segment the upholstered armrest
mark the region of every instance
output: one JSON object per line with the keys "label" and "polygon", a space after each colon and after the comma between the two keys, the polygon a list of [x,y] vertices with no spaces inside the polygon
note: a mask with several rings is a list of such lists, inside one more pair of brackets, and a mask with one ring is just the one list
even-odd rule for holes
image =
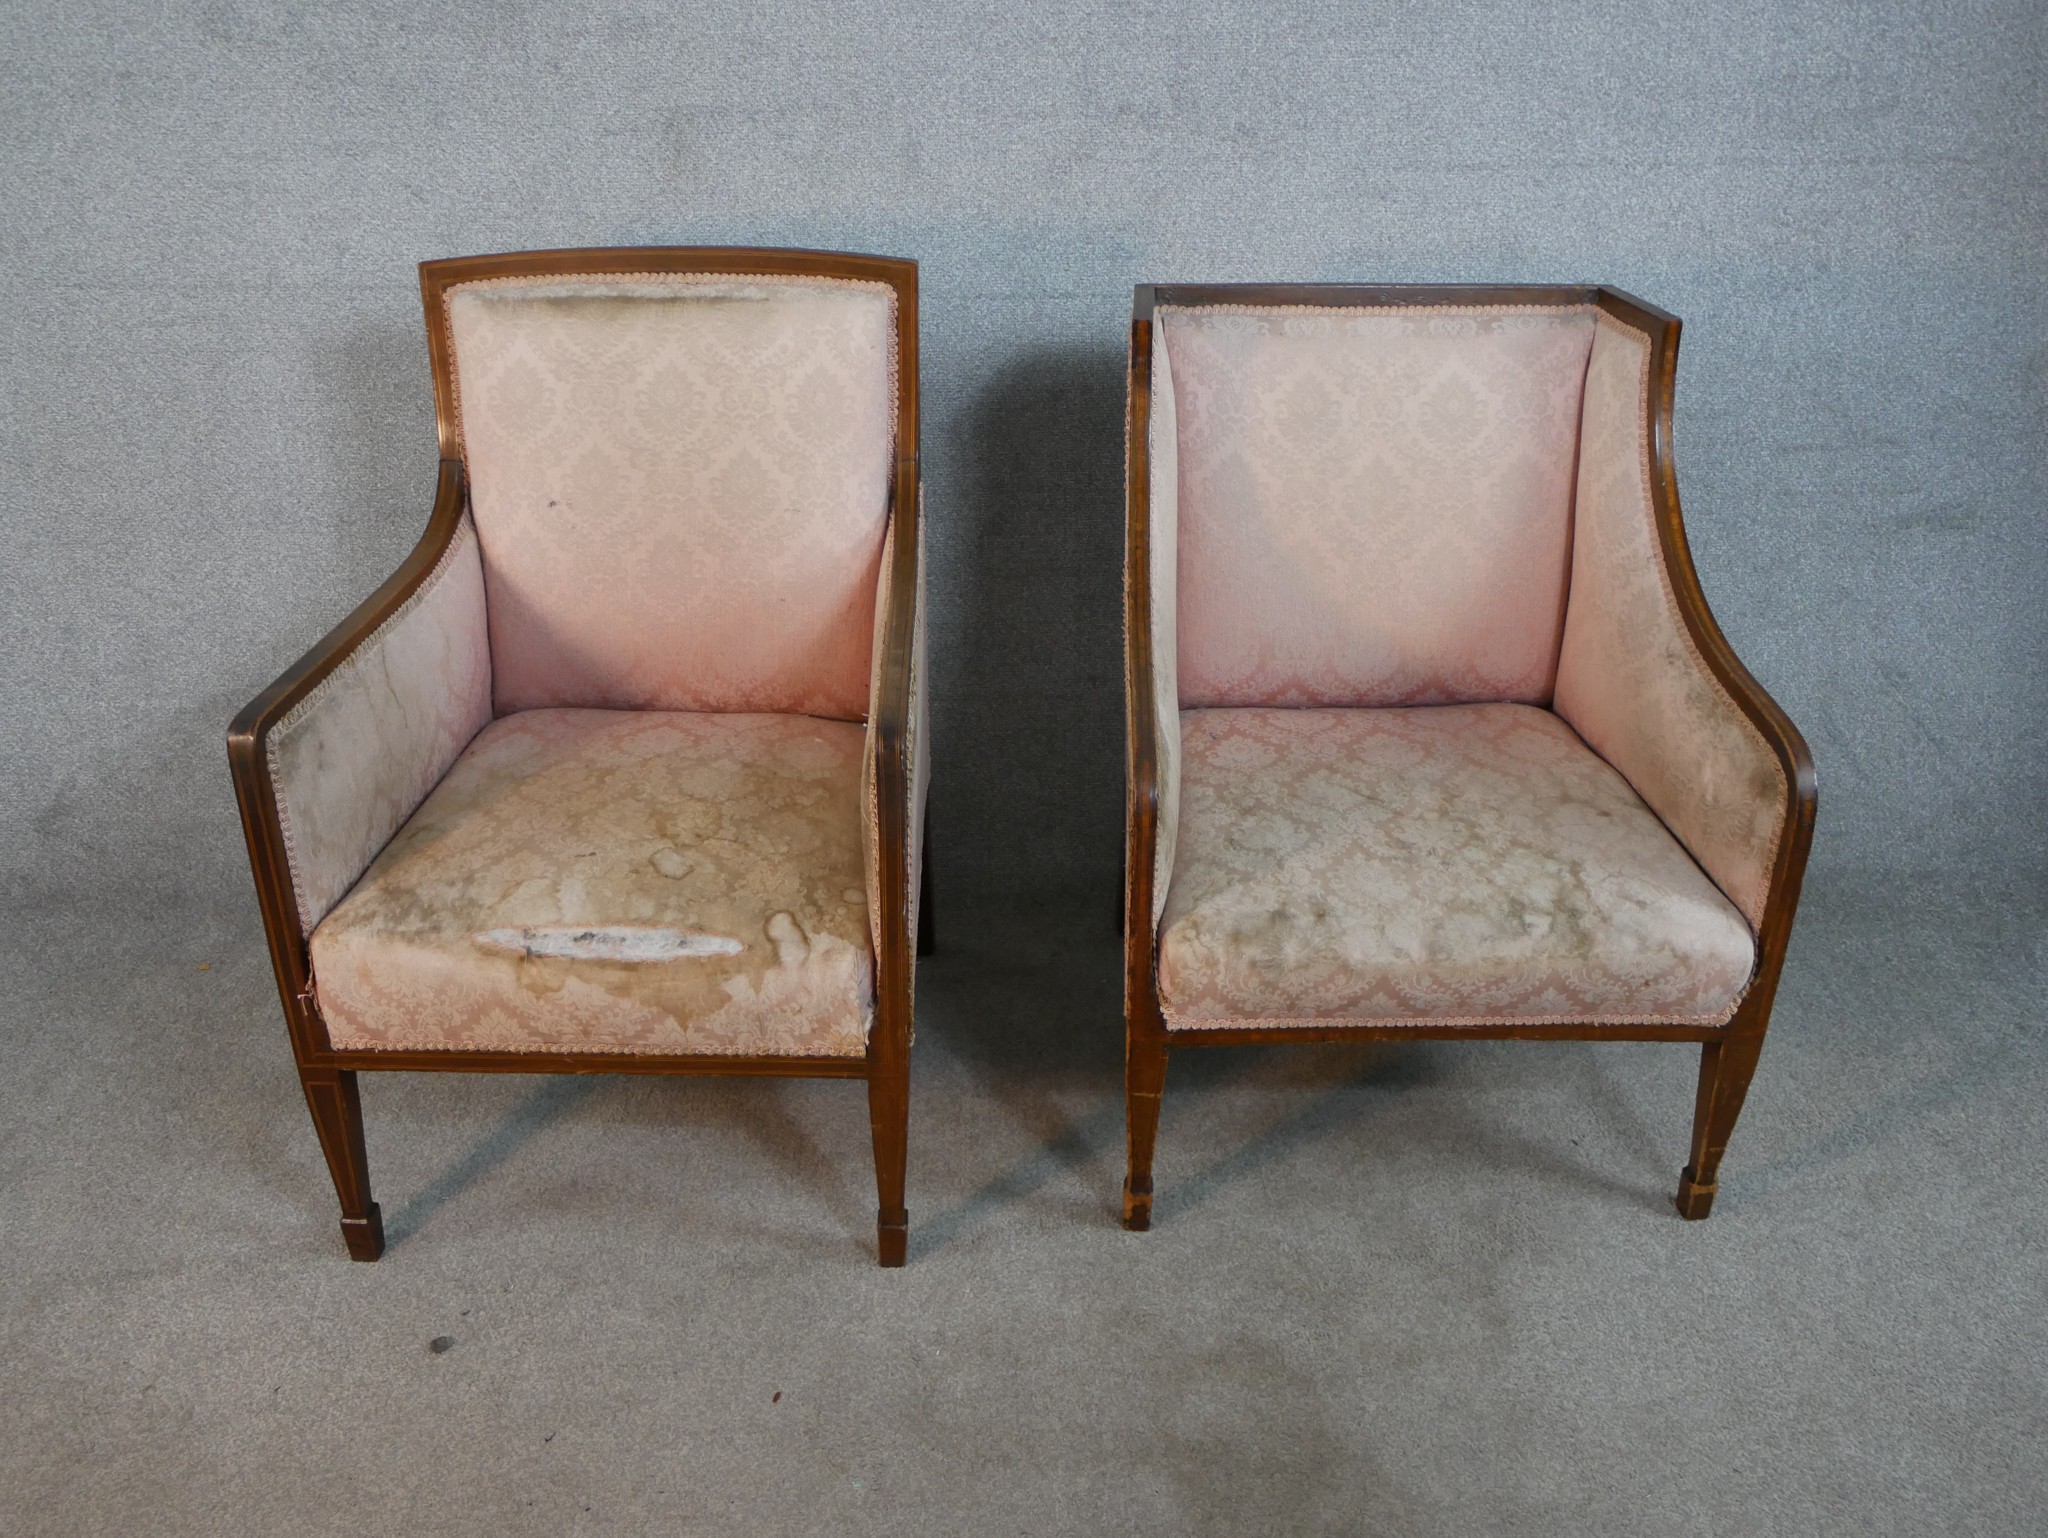
{"label": "upholstered armrest", "polygon": [[1679,325],[1675,318],[1603,289],[1585,386],[1570,598],[1555,693],[1556,712],[1625,777],[1738,907],[1761,938],[1760,972],[1775,977],[1810,841],[1816,798],[1812,761],[1800,733],[1736,658],[1708,611],[1684,538],[1671,459],[1671,408]]}
{"label": "upholstered armrest", "polygon": [[[878,967],[886,978],[896,967],[913,976],[929,761],[921,486],[915,458],[898,459],[893,504],[878,581],[864,776],[867,811],[864,843],[872,933]],[[883,1001],[899,995],[886,985],[877,991]],[[906,1040],[910,1021],[901,1022]]]}
{"label": "upholstered armrest", "polygon": [[1125,566],[1126,608],[1127,781],[1126,924],[1131,935],[1156,933],[1173,867],[1178,825],[1180,750],[1176,617],[1178,498],[1175,399],[1163,328],[1154,324],[1152,290],[1141,287],[1133,316],[1131,413],[1127,426],[1129,507]]}
{"label": "upholstered armrest", "polygon": [[444,459],[429,528],[401,567],[377,592],[239,714],[228,733],[231,766],[267,927],[288,993],[303,985],[303,940],[341,898],[491,715],[491,676],[482,572],[476,534],[466,513],[461,463]]}

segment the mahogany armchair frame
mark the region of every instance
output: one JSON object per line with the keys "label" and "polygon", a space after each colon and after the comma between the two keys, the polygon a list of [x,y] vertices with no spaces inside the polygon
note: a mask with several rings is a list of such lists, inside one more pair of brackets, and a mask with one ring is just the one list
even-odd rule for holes
{"label": "mahogany armchair frame", "polygon": [[[645,247],[532,251],[431,261],[420,265],[441,457],[432,515],[417,545],[387,581],[237,715],[228,732],[229,757],[257,893],[296,1066],[340,1203],[342,1232],[351,1258],[374,1262],[385,1248],[381,1212],[370,1192],[357,1074],[366,1071],[799,1076],[866,1079],[878,1193],[878,1259],[883,1266],[903,1266],[907,1247],[905,1192],[913,952],[929,953],[934,939],[929,864],[922,871],[919,935],[911,936],[907,879],[911,838],[925,832],[909,828],[912,680],[920,552],[917,263],[879,256],[800,250],[711,247]],[[445,326],[445,293],[455,285],[488,278],[650,272],[831,277],[887,283],[895,292],[898,400],[889,511],[895,533],[875,726],[879,861],[906,879],[882,881],[875,1017],[864,1057],[671,1055],[513,1050],[340,1050],[333,1045],[317,1004],[277,801],[266,763],[266,740],[276,724],[392,615],[428,577],[456,534],[469,498],[455,410],[454,361]]]}
{"label": "mahogany armchair frame", "polygon": [[[1128,418],[1126,613],[1127,808],[1124,906],[1128,1173],[1123,1195],[1123,1224],[1132,1231],[1149,1228],[1153,1195],[1153,1157],[1169,1050],[1182,1048],[1366,1039],[1577,1039],[1699,1042],[1702,1047],[1690,1150],[1674,1202],[1685,1219],[1707,1218],[1717,1192],[1719,1166],[1751,1082],[1766,1034],[1812,837],[1818,793],[1811,755],[1799,731],[1738,659],[1711,614],[1691,557],[1682,521],[1672,454],[1672,408],[1681,322],[1673,315],[1605,286],[1179,284],[1136,286],[1131,331]],[[1784,824],[1757,933],[1757,968],[1731,1019],[1720,1027],[1643,1023],[1467,1026],[1391,1025],[1167,1029],[1158,992],[1153,870],[1159,817],[1159,749],[1153,722],[1154,681],[1151,630],[1149,438],[1154,314],[1159,306],[1216,304],[1319,306],[1393,305],[1594,307],[1649,339],[1651,492],[1659,546],[1684,622],[1713,675],[1767,741],[1785,774]]]}

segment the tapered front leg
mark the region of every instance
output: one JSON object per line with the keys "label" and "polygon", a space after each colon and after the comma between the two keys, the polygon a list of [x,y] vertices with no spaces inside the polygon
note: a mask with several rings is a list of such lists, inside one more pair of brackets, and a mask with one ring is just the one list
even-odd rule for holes
{"label": "tapered front leg", "polygon": [[1152,1164],[1169,1051],[1162,1030],[1127,1029],[1127,1110],[1128,1172],[1123,1195],[1122,1226],[1131,1231],[1149,1230],[1153,1195]]}
{"label": "tapered front leg", "polygon": [[1763,1032],[1757,1030],[1703,1046],[1697,1093],[1690,1162],[1684,1170],[1675,1202],[1681,1214],[1691,1221],[1709,1216],[1718,1188],[1718,1170],[1753,1077],[1763,1042]]}
{"label": "tapered front leg", "polygon": [[302,1084],[341,1205],[341,1230],[352,1260],[368,1262],[377,1260],[385,1248],[380,1208],[371,1196],[357,1077],[353,1071],[301,1070]]}

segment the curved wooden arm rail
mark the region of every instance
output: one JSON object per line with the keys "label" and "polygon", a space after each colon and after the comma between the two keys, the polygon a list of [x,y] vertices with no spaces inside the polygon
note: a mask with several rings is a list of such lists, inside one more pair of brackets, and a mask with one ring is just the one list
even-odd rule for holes
{"label": "curved wooden arm rail", "polygon": [[[1675,1202],[1685,1218],[1707,1217],[1716,1192],[1719,1165],[1740,1110],[1765,1037],[1809,850],[1816,811],[1816,781],[1809,749],[1797,729],[1736,657],[1708,608],[1686,541],[1672,461],[1672,407],[1680,328],[1678,318],[1606,286],[1139,285],[1134,294],[1129,373],[1126,584],[1127,833],[1123,903],[1129,1171],[1124,1191],[1124,1223],[1133,1230],[1149,1227],[1153,1188],[1152,1162],[1169,1048],[1366,1039],[1584,1039],[1700,1042],[1702,1051],[1690,1154]],[[1662,560],[1687,631],[1717,683],[1767,743],[1783,772],[1785,803],[1761,918],[1755,923],[1755,971],[1731,1018],[1714,1026],[1586,1023],[1461,1026],[1416,1023],[1167,1029],[1159,992],[1154,870],[1161,815],[1161,749],[1154,715],[1155,671],[1152,636],[1150,442],[1155,314],[1162,306],[1262,306],[1550,306],[1592,308],[1648,339],[1650,492]]]}

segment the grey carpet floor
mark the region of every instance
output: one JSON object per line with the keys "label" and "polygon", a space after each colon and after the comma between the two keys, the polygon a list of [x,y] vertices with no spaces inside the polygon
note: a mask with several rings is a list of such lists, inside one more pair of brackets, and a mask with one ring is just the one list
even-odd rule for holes
{"label": "grey carpet floor", "polygon": [[876,1270],[862,1090],[853,1084],[398,1076],[364,1079],[371,1161],[392,1244],[377,1266],[347,1262],[252,915],[176,916],[83,941],[64,915],[19,914],[0,979],[8,1064],[0,1088],[0,1527],[17,1534],[2024,1533],[2048,1510],[2048,1329],[2043,904],[2012,894],[1959,895],[1815,877],[1774,1030],[1709,1223],[1685,1225],[1667,1204],[1683,1154],[1695,1054],[1669,1046],[1454,1043],[1243,1051],[1176,1058],[1165,1104],[1156,1230],[1127,1236],[1113,1219],[1122,1159],[1116,951],[1098,901],[956,908],[922,982],[912,1150],[912,1264]]}

